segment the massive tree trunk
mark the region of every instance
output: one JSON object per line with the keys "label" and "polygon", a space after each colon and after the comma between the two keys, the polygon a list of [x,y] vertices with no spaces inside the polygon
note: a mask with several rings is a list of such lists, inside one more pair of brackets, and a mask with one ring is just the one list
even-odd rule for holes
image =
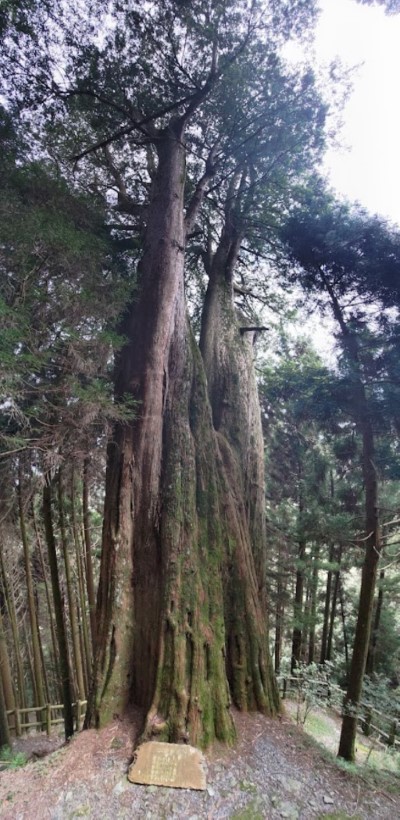
{"label": "massive tree trunk", "polygon": [[[101,724],[133,702],[142,706],[146,715],[144,734],[172,741],[187,740],[206,746],[215,736],[230,743],[235,732],[229,710],[231,697],[226,673],[226,613],[227,591],[223,587],[228,552],[238,580],[236,607],[250,623],[261,616],[247,602],[256,589],[251,553],[240,555],[234,542],[228,544],[223,511],[237,520],[246,507],[238,492],[234,499],[227,486],[222,489],[222,475],[237,465],[227,446],[219,448],[212,422],[203,365],[186,317],[183,280],[184,244],[183,200],[185,167],[182,122],[175,121],[157,139],[158,166],[153,185],[136,298],[127,313],[123,329],[128,341],[120,354],[116,369],[116,395],[129,394],[137,403],[134,421],[117,426],[109,446],[102,558],[97,605],[97,630],[93,682],[85,725]],[[240,633],[236,642],[241,652],[257,655],[256,641],[249,646],[242,642]],[[251,698],[242,705],[261,703],[261,698]]]}

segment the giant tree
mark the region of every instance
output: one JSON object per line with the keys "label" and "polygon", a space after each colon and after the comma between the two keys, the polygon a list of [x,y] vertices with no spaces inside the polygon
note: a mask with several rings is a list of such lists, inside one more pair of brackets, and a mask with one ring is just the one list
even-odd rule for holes
{"label": "giant tree", "polygon": [[[239,708],[255,707],[274,714],[279,704],[268,655],[264,579],[263,480],[260,468],[260,426],[251,363],[251,343],[234,315],[232,273],[244,228],[231,232],[229,201],[222,206],[217,250],[211,238],[209,297],[202,324],[201,356],[188,322],[184,289],[185,249],[206,194],[212,197],[211,177],[227,143],[228,107],[222,134],[211,129],[211,145],[199,137],[220,88],[233,89],[243,64],[253,52],[257,72],[264,72],[265,90],[248,77],[241,96],[248,104],[264,94],[264,110],[254,117],[252,139],[268,117],[268,65],[273,72],[278,46],[313,15],[313,5],[274,3],[197,2],[189,9],[185,3],[164,0],[147,6],[134,2],[112,6],[100,40],[86,21],[67,18],[68,30],[59,27],[67,72],[53,70],[54,49],[38,61],[36,49],[32,54],[34,82],[26,83],[17,103],[40,105],[45,116],[51,111],[48,133],[52,149],[57,141],[57,124],[68,122],[68,146],[79,166],[90,170],[94,187],[106,187],[107,174],[117,192],[119,212],[133,216],[133,258],[137,261],[135,294],[119,323],[125,344],[116,356],[114,382],[116,400],[129,395],[137,407],[134,420],[115,424],[108,449],[102,556],[97,606],[97,630],[93,679],[86,723],[99,725],[134,701],[146,710],[145,734],[172,740],[190,739],[201,743],[234,737],[229,709],[231,696]],[[244,152],[226,167],[227,189],[247,197],[254,172]],[[42,44],[56,31],[52,20]],[[240,419],[235,419],[234,406],[240,396]],[[250,396],[248,407],[243,404],[242,391]],[[234,367],[226,366],[233,350]],[[101,7],[94,4],[97,24]],[[118,222],[117,232],[128,227]],[[231,133],[238,126],[232,118]]]}

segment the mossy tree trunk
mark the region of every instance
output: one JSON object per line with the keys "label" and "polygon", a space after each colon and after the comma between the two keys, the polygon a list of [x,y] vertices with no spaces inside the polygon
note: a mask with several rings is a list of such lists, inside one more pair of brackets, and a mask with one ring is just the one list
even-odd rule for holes
{"label": "mossy tree trunk", "polygon": [[[234,307],[233,274],[242,238],[238,223],[233,190],[228,190],[225,222],[218,247],[208,266],[209,281],[203,311],[200,346],[204,362],[213,421],[218,447],[218,465],[223,527],[227,546],[224,557],[224,606],[227,652],[227,674],[234,702],[240,709],[256,709],[268,713],[275,713],[280,705],[268,648],[268,622],[266,602],[266,539],[265,516],[264,451],[259,400],[254,368],[254,331],[244,331],[246,321],[241,321]],[[241,186],[241,179],[238,183],[238,198]]]}
{"label": "mossy tree trunk", "polygon": [[[239,477],[238,458],[227,440],[214,431],[203,363],[187,322],[183,276],[185,237],[183,201],[185,175],[184,118],[173,120],[154,142],[159,158],[148,213],[143,255],[138,272],[138,292],[125,317],[123,331],[128,340],[116,364],[116,395],[129,394],[138,404],[134,421],[117,425],[108,452],[102,558],[97,603],[97,627],[94,672],[85,725],[102,725],[114,714],[121,714],[131,701],[142,706],[146,714],[144,736],[173,741],[188,740],[205,746],[216,737],[231,743],[235,732],[229,709],[231,698],[233,653],[243,669],[250,668],[253,682],[250,686],[244,672],[235,671],[232,691],[237,704],[271,709],[269,702],[269,671],[264,613],[259,604],[259,592],[264,582],[257,580],[248,527],[244,537],[248,510]],[[234,648],[229,647],[235,633],[232,625],[242,611]],[[228,589],[224,581],[229,563],[231,568]],[[234,495],[231,484],[234,474],[238,475]],[[244,698],[239,690],[244,688],[250,690]],[[246,550],[240,547],[246,537]]]}

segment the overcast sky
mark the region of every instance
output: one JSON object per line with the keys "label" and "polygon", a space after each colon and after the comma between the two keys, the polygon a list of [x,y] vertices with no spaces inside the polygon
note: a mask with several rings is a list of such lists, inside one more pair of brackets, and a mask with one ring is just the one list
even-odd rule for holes
{"label": "overcast sky", "polygon": [[400,224],[400,15],[386,16],[382,7],[361,5],[354,0],[320,0],[322,11],[317,31],[317,55],[320,60],[331,60],[338,55],[348,66],[359,65],[353,79],[354,89],[344,111],[344,125],[341,134],[342,150],[329,151],[326,162],[332,185],[352,200],[357,199],[371,211],[379,213]]}

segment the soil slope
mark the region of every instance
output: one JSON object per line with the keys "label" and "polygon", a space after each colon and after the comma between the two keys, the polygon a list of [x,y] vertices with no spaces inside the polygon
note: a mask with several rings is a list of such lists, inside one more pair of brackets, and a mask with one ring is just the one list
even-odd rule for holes
{"label": "soil slope", "polygon": [[[258,820],[262,818],[287,818],[291,820],[322,817],[400,819],[400,779],[392,776],[390,782],[374,784],[342,770],[288,718],[273,720],[257,715],[235,714],[238,741],[234,749],[214,747],[207,755],[207,791],[203,792],[133,785],[127,781],[126,774],[140,723],[139,715],[115,722],[100,732],[93,730],[82,732],[69,743],[51,754],[14,771],[9,770],[0,772],[0,816],[6,820],[62,819],[84,817],[99,820],[137,820],[176,820],[221,820],[228,817],[237,820]],[[30,744],[42,747],[47,741],[31,738]]]}

